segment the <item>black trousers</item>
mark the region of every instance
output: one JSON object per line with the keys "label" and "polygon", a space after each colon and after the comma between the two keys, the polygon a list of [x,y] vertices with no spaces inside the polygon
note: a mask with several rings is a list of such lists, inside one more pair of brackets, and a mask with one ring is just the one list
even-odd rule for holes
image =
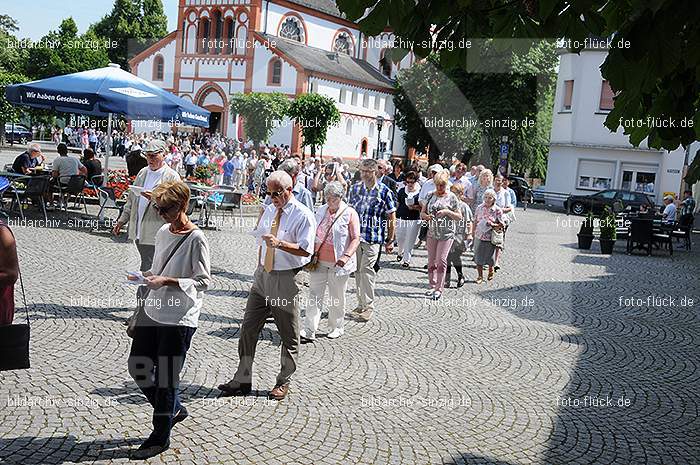
{"label": "black trousers", "polygon": [[427,238],[428,228],[427,224],[423,224],[425,225],[421,225],[421,227],[419,231],[419,240],[422,241],[426,241]]}
{"label": "black trousers", "polygon": [[457,272],[458,276],[463,276],[462,265],[462,261],[461,256],[464,249],[457,247],[453,245],[447,257],[447,269],[446,271],[447,275],[450,275],[451,267],[454,267]]}
{"label": "black trousers", "polygon": [[137,249],[140,255],[141,260],[140,267],[140,271],[143,272],[150,270],[152,266],[154,255],[155,250],[155,246],[153,245],[140,244],[138,240],[136,242]]}
{"label": "black trousers", "polygon": [[134,328],[132,345],[128,361],[128,367],[130,375],[137,384],[153,408],[153,431],[150,438],[160,444],[164,444],[169,439],[173,417],[182,407],[178,393],[180,373],[183,367],[187,351],[196,328],[181,326],[158,325],[146,318]]}

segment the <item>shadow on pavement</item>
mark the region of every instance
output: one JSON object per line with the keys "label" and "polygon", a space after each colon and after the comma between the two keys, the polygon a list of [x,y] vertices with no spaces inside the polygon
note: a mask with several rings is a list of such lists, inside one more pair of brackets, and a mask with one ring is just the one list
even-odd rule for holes
{"label": "shadow on pavement", "polygon": [[130,450],[144,440],[136,438],[87,441],[79,442],[75,436],[68,435],[46,438],[28,437],[6,438],[0,438],[0,463],[22,465],[31,463],[44,464],[60,464],[65,463],[100,462],[129,457]]}

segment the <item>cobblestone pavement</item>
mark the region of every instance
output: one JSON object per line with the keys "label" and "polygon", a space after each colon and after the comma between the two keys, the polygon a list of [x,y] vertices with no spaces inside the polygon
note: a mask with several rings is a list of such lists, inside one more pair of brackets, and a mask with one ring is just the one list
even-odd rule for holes
{"label": "cobblestone pavement", "polygon": [[[517,223],[509,230],[503,266],[492,283],[447,290],[438,305],[424,299],[426,251],[418,250],[414,268],[405,270],[385,261],[378,280],[378,310],[370,323],[348,322],[345,335],[336,341],[323,338],[301,347],[300,364],[288,398],[280,403],[265,400],[278,368],[280,338],[273,324],[267,324],[261,336],[255,367],[253,396],[219,400],[216,385],[230,378],[237,362],[236,350],[245,301],[251,284],[255,251],[252,237],[233,227],[206,233],[212,246],[214,277],[182,376],[183,399],[192,416],[174,428],[170,450],[149,463],[301,464],[392,463],[415,464],[469,463],[480,464],[699,464],[700,448],[698,440],[700,299],[698,276],[699,252],[677,251],[672,258],[656,251],[653,257],[625,255],[619,244],[613,256],[601,256],[596,244],[589,254],[575,249],[576,218],[535,210],[519,213]],[[79,215],[72,213],[73,224],[56,227],[15,227],[32,321],[32,369],[0,374],[0,463],[127,463],[128,451],[150,433],[150,409],[127,374],[126,361],[130,343],[122,326],[134,288],[124,283],[123,271],[137,267],[136,247],[76,223]],[[647,302],[647,297],[672,297],[675,302]],[[355,306],[354,293],[349,293],[348,309]]]}

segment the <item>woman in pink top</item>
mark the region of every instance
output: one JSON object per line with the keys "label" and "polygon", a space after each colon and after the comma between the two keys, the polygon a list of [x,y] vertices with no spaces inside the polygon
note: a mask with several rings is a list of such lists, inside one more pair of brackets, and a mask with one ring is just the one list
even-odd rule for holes
{"label": "woman in pink top", "polygon": [[318,255],[318,267],[310,273],[309,289],[310,293],[303,328],[300,332],[301,340],[313,341],[319,324],[326,290],[328,288],[328,337],[334,339],[344,334],[345,298],[349,275],[356,270],[356,258],[355,254],[360,242],[360,228],[358,213],[342,200],[345,190],[343,184],[334,180],[326,185],[323,192],[326,203],[319,208],[316,217],[317,228],[315,243],[315,251]]}
{"label": "woman in pink top", "polygon": [[0,325],[7,325],[12,324],[14,313],[14,285],[18,278],[19,271],[15,239],[9,227],[0,220]]}

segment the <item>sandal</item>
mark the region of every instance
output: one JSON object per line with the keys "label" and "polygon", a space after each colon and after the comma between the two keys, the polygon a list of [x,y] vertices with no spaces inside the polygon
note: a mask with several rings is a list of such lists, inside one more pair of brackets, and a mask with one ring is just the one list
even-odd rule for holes
{"label": "sandal", "polygon": [[489,281],[493,280],[494,276],[494,272],[492,271],[490,271],[487,278]]}
{"label": "sandal", "polygon": [[476,284],[482,284],[483,282],[483,277],[478,277],[475,281]]}

